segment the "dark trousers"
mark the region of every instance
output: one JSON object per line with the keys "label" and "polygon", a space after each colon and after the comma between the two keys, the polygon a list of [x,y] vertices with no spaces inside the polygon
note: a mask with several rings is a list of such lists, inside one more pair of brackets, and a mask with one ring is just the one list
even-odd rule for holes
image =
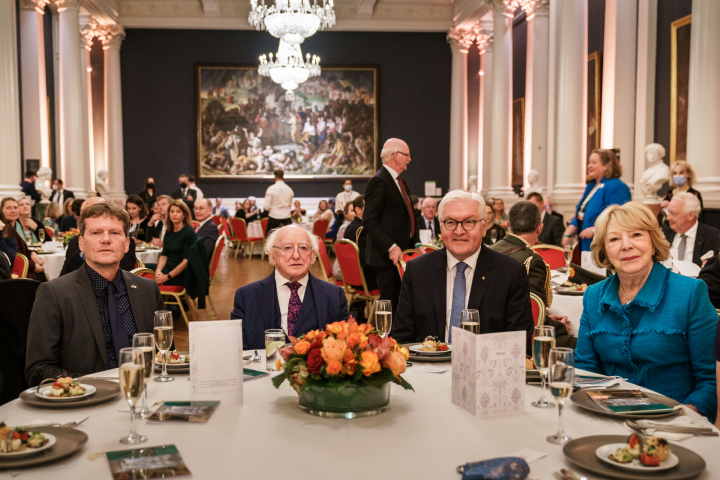
{"label": "dark trousers", "polygon": [[374,267],[378,287],[380,291],[380,299],[386,300],[390,300],[392,304],[393,314],[396,312],[401,286],[401,280],[396,266],[393,265],[389,267]]}
{"label": "dark trousers", "polygon": [[292,223],[291,218],[281,219],[277,219],[272,217],[268,217],[268,222],[267,229],[268,235],[273,229],[278,228],[286,225],[290,225]]}

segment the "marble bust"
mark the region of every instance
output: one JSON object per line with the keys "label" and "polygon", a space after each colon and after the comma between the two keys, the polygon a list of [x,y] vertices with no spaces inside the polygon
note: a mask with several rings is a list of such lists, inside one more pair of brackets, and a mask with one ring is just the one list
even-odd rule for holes
{"label": "marble bust", "polygon": [[468,179],[469,184],[468,188],[470,193],[475,192],[479,191],[478,190],[478,184],[477,186],[478,180],[478,175],[470,175]]}
{"label": "marble bust", "polygon": [[525,196],[533,192],[536,192],[542,194],[542,188],[538,185],[539,177],[539,171],[532,169],[528,172],[527,179],[529,186],[525,192]]}
{"label": "marble bust", "polygon": [[108,177],[108,171],[105,169],[101,169],[97,171],[96,186],[96,190],[99,196],[106,197],[110,193],[110,189],[107,183]]}
{"label": "marble bust", "polygon": [[648,166],[644,172],[641,181],[641,187],[645,197],[644,204],[661,204],[661,200],[657,195],[657,191],[670,179],[670,169],[662,160],[666,153],[665,149],[662,145],[655,143],[645,146],[645,154]]}
{"label": "marble bust", "polygon": [[53,191],[47,184],[46,182],[51,180],[52,174],[52,170],[47,167],[41,167],[37,172],[37,179],[35,185],[36,190],[40,193],[42,198],[41,202],[49,203],[49,199],[52,195]]}

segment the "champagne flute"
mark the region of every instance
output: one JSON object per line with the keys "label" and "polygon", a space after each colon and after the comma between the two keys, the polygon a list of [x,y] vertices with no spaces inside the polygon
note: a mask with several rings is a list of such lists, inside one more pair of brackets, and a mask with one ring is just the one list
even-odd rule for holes
{"label": "champagne flute", "polygon": [[167,374],[167,363],[169,351],[172,345],[173,339],[173,326],[172,311],[155,311],[154,326],[155,342],[158,349],[161,353],[162,359],[162,371],[161,376],[153,378],[155,382],[169,382],[175,379]]}
{"label": "champagne flute", "polygon": [[572,260],[573,252],[573,247],[570,245],[565,245],[564,248],[564,252],[566,264],[566,272],[569,272],[571,260]]}
{"label": "champagne flute", "polygon": [[144,374],[144,393],[141,410],[139,414],[142,419],[148,419],[153,413],[148,407],[147,394],[148,396],[147,386],[154,370],[155,356],[155,341],[152,333],[138,333],[133,336],[132,346],[141,350],[143,354],[144,364],[145,369]]}
{"label": "champagne flute", "polygon": [[493,229],[490,232],[490,237],[492,244],[496,243],[497,239],[497,230]]}
{"label": "champagne flute", "polygon": [[41,227],[38,231],[38,238],[40,243],[44,243],[45,237],[45,229]]}
{"label": "champagne flute", "polygon": [[480,319],[479,315],[479,311],[475,309],[467,309],[461,311],[461,328],[465,330],[469,331],[476,335],[480,334],[479,333]]}
{"label": "champagne flute", "polygon": [[390,300],[375,300],[375,328],[380,332],[380,336],[384,338],[388,336],[391,330],[392,322],[392,305]]}
{"label": "champagne flute", "polygon": [[127,436],[120,438],[119,442],[123,444],[139,444],[147,441],[147,437],[139,434],[135,431],[136,405],[144,389],[144,372],[145,368],[143,354],[142,350],[137,348],[122,348],[119,353],[119,370],[120,386],[121,392],[127,401],[130,407],[131,421],[131,427],[130,432]]}
{"label": "champagne flute", "polygon": [[547,442],[555,444],[563,444],[572,439],[564,433],[563,418],[563,406],[568,397],[572,394],[574,382],[574,351],[569,348],[555,348],[550,351],[549,362],[549,384],[552,394],[556,399],[558,403],[558,409],[559,417],[557,434],[547,437]]}
{"label": "champagne flute", "polygon": [[541,408],[555,407],[555,404],[551,402],[545,397],[546,383],[546,379],[549,363],[549,356],[551,349],[554,349],[556,343],[554,326],[538,326],[534,328],[533,341],[533,358],[541,377],[541,397],[530,404],[534,407]]}

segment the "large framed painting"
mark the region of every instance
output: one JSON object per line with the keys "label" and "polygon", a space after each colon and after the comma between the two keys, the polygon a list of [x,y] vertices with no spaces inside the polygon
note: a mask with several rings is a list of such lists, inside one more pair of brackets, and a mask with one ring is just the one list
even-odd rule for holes
{"label": "large framed painting", "polygon": [[226,179],[249,180],[272,176],[273,170],[282,169],[288,179],[335,179],[339,176],[354,178],[370,178],[378,168],[378,67],[323,67],[321,75],[310,79],[296,88],[294,101],[285,101],[285,91],[270,79],[258,75],[257,66],[196,65],[197,157],[197,172],[200,179]]}
{"label": "large framed painting", "polygon": [[524,182],[524,129],[525,97],[513,101],[512,107],[512,159],[511,186],[522,186]]}
{"label": "large framed painting", "polygon": [[686,160],[688,120],[688,107],[691,22],[691,14],[676,21],[671,24],[671,113],[670,152],[670,165],[679,160]]}
{"label": "large framed painting", "polygon": [[588,158],[592,151],[600,148],[601,104],[601,55],[598,51],[591,53],[588,57],[587,94],[587,127],[586,138],[587,148],[586,155]]}

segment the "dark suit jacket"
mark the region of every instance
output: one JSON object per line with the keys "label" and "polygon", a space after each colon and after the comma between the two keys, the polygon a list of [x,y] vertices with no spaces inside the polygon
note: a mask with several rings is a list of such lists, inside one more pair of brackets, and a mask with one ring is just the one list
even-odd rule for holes
{"label": "dark suit jacket", "polygon": [[[281,328],[281,313],[278,301],[274,271],[269,277],[240,288],[236,291],[231,319],[243,319],[243,349],[260,349],[265,347],[265,330]],[[347,320],[349,316],[345,294],[342,288],[320,280],[309,273],[309,279],[294,333],[298,337],[314,329],[325,329],[326,325],[334,322]]]}
{"label": "dark suit jacket", "polygon": [[[362,219],[356,217],[346,228],[344,234],[344,238],[354,242],[357,244],[360,255],[360,263],[362,267],[366,281],[367,286],[369,290],[373,290],[377,288],[377,282],[374,269],[366,264],[364,252],[366,251],[367,245],[367,233],[362,223]],[[360,235],[357,235],[357,231],[361,228]],[[360,285],[356,287],[363,287]]]}
{"label": "dark suit jacket", "polygon": [[[702,262],[699,258],[712,249],[716,257],[720,246],[720,230],[702,223],[698,223],[697,233],[693,250],[693,257],[692,262],[700,266]],[[661,228],[667,240],[672,244],[677,233],[671,229],[668,222]]]}
{"label": "dark suit jacket", "polygon": [[[421,216],[416,217],[416,223],[417,229],[426,229],[426,224],[424,215],[419,215]],[[433,220],[434,236],[441,234],[440,227],[440,223],[436,215]]]}
{"label": "dark suit jacket", "polygon": [[[197,199],[197,190],[188,187],[186,190],[186,195],[182,195],[182,189],[179,188],[173,192],[172,197],[174,199],[182,199],[186,203],[189,208],[194,220],[194,204]],[[192,200],[187,200],[187,197],[192,197]]]}
{"label": "dark suit jacket", "polygon": [[[525,267],[517,261],[483,246],[479,254],[470,290],[468,309],[478,309],[480,314],[480,333],[491,333],[509,331],[525,331],[527,335],[527,347],[529,352],[534,325],[530,300],[530,289]],[[396,313],[392,328],[392,337],[400,343],[423,341],[426,336],[436,336],[445,341],[447,293],[447,250],[443,248],[420,256],[407,263]]]}
{"label": "dark suit jacket", "polygon": [[163,225],[163,221],[159,221],[156,226],[150,225],[148,222],[145,232],[145,236],[144,240],[147,242],[151,241],[154,237],[159,239],[162,231]]}
{"label": "dark suit jacket", "polygon": [[205,249],[207,255],[208,263],[210,262],[216,241],[219,236],[219,231],[217,226],[213,223],[211,219],[207,219],[209,220],[196,232],[197,236],[203,238]]}
{"label": "dark suit jacket", "polygon": [[[367,245],[365,255],[367,264],[374,267],[389,267],[393,266],[388,254],[390,248],[394,243],[402,250],[413,248],[418,241],[417,226],[414,238],[410,238],[411,226],[411,220],[409,211],[400,190],[388,170],[383,165],[368,183],[365,192],[365,206],[363,214],[363,226],[368,235]],[[409,199],[410,193],[405,182],[404,185]],[[400,175],[399,181],[404,181]]]}
{"label": "dark suit jacket", "polygon": [[67,215],[62,217],[59,227],[60,232],[65,232],[69,231],[74,228],[78,228],[78,224],[76,219],[74,215]]}
{"label": "dark suit jacket", "polygon": [[[43,379],[59,377],[64,369],[71,378],[108,369],[107,349],[99,312],[91,281],[86,269],[82,268],[68,275],[43,284],[38,289],[29,324],[25,376],[31,386],[38,385]],[[160,292],[154,281],[126,272],[121,273],[126,287],[137,331],[141,333],[153,333],[154,311],[166,310]]]}
{"label": "dark suit jacket", "polygon": [[[65,189],[63,191],[63,202],[69,198],[75,198],[73,192],[69,190]],[[59,196],[59,192],[57,191],[53,191],[53,193],[50,198],[50,201],[58,202]],[[62,207],[64,205],[60,205],[62,209]]]}
{"label": "dark suit jacket", "polygon": [[[59,276],[61,277],[65,275],[73,272],[79,269],[85,262],[81,254],[82,253],[79,248],[79,237],[76,236],[70,240],[67,247],[65,260]],[[127,271],[134,270],[136,262],[135,247],[135,242],[131,239],[128,252],[124,256],[120,264],[120,269]]]}
{"label": "dark suit jacket", "polygon": [[540,242],[553,245],[560,246],[563,234],[565,229],[562,223],[562,219],[558,216],[546,213],[543,219],[543,228],[538,240]]}
{"label": "dark suit jacket", "polygon": [[41,194],[37,191],[34,182],[24,181],[20,185],[22,190],[25,195],[30,196],[33,200],[37,202],[42,199]]}
{"label": "dark suit jacket", "polygon": [[704,281],[707,284],[710,301],[716,309],[720,309],[720,262],[716,256],[707,261],[706,265],[701,270],[697,278]]}

